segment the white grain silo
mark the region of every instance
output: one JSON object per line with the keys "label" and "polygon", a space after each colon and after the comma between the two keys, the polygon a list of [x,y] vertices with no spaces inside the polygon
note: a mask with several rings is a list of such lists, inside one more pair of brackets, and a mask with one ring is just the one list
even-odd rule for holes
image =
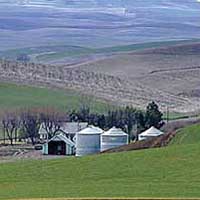
{"label": "white grain silo", "polygon": [[101,135],[103,132],[103,130],[97,127],[91,126],[88,127],[82,130],[76,134],[76,156],[81,156],[93,154],[101,152],[100,151],[100,139]]}
{"label": "white grain silo", "polygon": [[115,127],[112,128],[106,132],[101,135],[101,151],[105,151],[105,150],[121,146],[127,144],[128,144],[128,134],[127,134],[120,129]]}
{"label": "white grain silo", "polygon": [[165,133],[156,128],[152,126],[152,127],[145,131],[140,134],[139,135],[139,141],[150,139],[155,138],[153,137],[157,137],[164,134]]}

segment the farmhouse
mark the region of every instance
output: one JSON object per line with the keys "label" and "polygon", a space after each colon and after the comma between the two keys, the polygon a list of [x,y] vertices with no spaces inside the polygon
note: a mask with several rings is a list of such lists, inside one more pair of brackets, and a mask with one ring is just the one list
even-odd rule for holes
{"label": "farmhouse", "polygon": [[152,127],[145,131],[140,134],[139,135],[139,141],[154,138],[152,137],[157,137],[164,134],[165,133],[156,128],[152,126]]}
{"label": "farmhouse", "polygon": [[[75,122],[66,122],[62,124],[59,130],[60,133],[62,133],[68,137],[72,139],[74,137],[76,133],[85,128],[88,126],[88,123],[84,122],[85,123],[81,122],[83,123]],[[48,135],[46,130],[45,127],[44,123],[42,124],[41,125],[39,131],[40,139],[42,140],[46,140]]]}
{"label": "farmhouse", "polygon": [[73,142],[63,134],[58,134],[60,135],[56,135],[50,140],[43,145],[43,154],[50,155],[74,155],[75,151],[75,143]]}

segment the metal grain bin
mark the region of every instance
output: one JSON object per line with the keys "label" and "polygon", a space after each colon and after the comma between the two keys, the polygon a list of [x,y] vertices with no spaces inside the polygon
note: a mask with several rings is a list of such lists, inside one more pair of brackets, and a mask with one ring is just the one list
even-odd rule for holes
{"label": "metal grain bin", "polygon": [[83,156],[98,153],[100,152],[100,136],[103,132],[103,130],[97,127],[91,126],[84,129],[76,134],[76,156]]}
{"label": "metal grain bin", "polygon": [[123,145],[128,144],[128,134],[127,134],[120,129],[119,129],[115,127],[112,128],[106,132],[101,135],[101,151],[103,151],[113,148],[118,147]]}

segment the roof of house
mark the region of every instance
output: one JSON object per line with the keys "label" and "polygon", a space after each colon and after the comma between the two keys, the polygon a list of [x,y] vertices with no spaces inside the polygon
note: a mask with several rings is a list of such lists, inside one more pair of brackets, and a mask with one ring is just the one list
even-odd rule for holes
{"label": "roof of house", "polygon": [[122,130],[122,129],[114,127],[110,129],[102,134],[102,135],[115,136],[126,136],[129,134],[127,134],[123,131]]}
{"label": "roof of house", "polygon": [[71,146],[75,146],[75,143],[68,138],[64,135],[62,134],[58,134],[60,135],[56,135],[47,142],[48,143],[52,141],[64,141],[65,143],[70,145]]}
{"label": "roof of house", "polygon": [[[88,123],[86,122],[66,122],[64,123],[63,123],[60,129],[62,133],[63,132],[69,134],[74,134],[87,127],[88,125]],[[46,134],[46,131],[44,127],[45,127],[44,124],[45,123],[42,123],[39,130],[39,134]]]}
{"label": "roof of house", "polygon": [[152,126],[152,127],[145,131],[140,134],[140,136],[152,137],[157,136],[164,134],[165,133],[156,128]]}

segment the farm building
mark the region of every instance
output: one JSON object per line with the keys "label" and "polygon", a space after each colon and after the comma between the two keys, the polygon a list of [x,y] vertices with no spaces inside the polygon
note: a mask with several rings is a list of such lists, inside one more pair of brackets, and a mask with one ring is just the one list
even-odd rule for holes
{"label": "farm building", "polygon": [[140,134],[139,135],[139,141],[154,138],[152,137],[157,137],[164,134],[165,133],[156,128],[152,126],[152,127],[145,131]]}
{"label": "farm building", "polygon": [[60,135],[56,135],[51,139],[43,145],[43,154],[50,155],[74,155],[75,153],[75,143],[73,142],[68,138],[64,135],[62,134],[58,134]]}
{"label": "farm building", "polygon": [[[85,128],[88,126],[88,123],[70,122],[66,122],[62,124],[59,131],[60,132],[64,134],[68,137],[72,139],[75,135],[76,133]],[[40,139],[42,140],[46,140],[48,135],[46,129],[45,131],[45,127],[44,123],[42,123],[39,130]]]}
{"label": "farm building", "polygon": [[75,138],[76,144],[76,156],[81,156],[93,154],[101,152],[100,151],[100,139],[101,135],[103,132],[103,130],[97,127],[91,126],[90,126],[86,128],[77,133]]}
{"label": "farm building", "polygon": [[127,144],[128,144],[128,134],[127,134],[120,129],[115,127],[112,128],[106,132],[104,132],[101,136],[101,151],[105,151],[105,150],[121,146]]}

